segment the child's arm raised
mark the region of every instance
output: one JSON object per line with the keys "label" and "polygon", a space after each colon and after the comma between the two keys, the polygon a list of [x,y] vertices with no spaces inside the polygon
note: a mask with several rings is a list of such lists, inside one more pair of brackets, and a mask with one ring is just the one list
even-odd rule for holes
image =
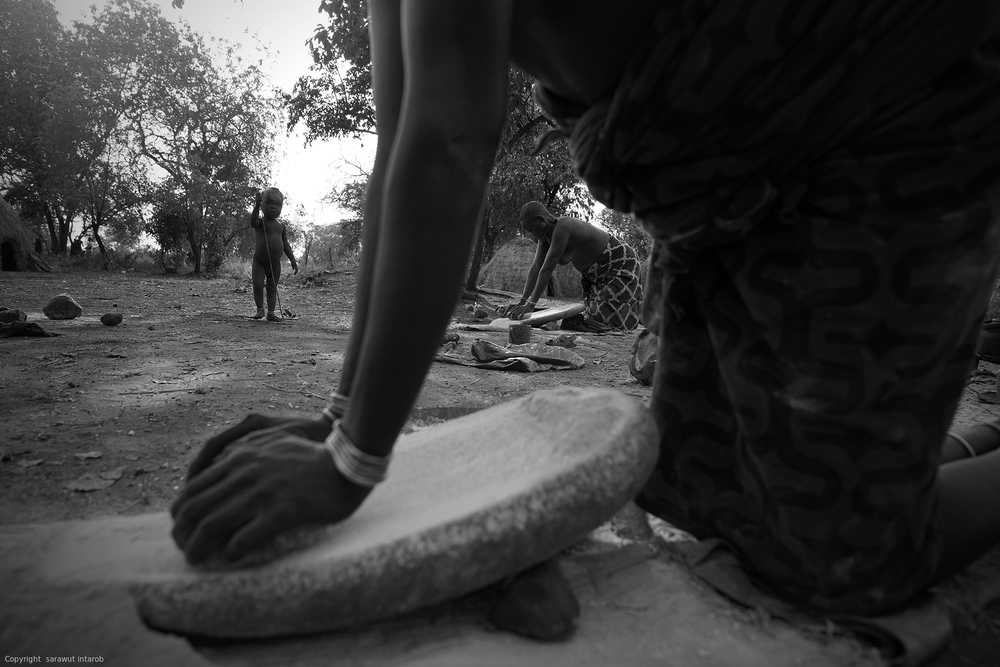
{"label": "child's arm raised", "polygon": [[250,225],[252,228],[256,228],[261,225],[260,218],[260,209],[262,201],[262,195],[261,191],[257,191],[255,195],[255,202],[250,221]]}

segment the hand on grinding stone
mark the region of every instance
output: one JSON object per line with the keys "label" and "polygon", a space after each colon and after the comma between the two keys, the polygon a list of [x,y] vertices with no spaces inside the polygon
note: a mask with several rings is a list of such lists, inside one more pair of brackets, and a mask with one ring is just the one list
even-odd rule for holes
{"label": "hand on grinding stone", "polygon": [[340,474],[323,445],[310,439],[284,433],[281,428],[255,432],[232,444],[213,463],[190,479],[170,510],[175,521],[172,536],[190,564],[197,564],[211,558],[233,563],[283,533],[299,527],[335,523],[350,516],[370,492],[370,488],[355,485]]}
{"label": "hand on grinding stone", "polygon": [[531,315],[535,307],[529,304],[525,304],[523,305],[515,306],[509,310],[507,316],[509,319],[516,320],[524,319]]}
{"label": "hand on grinding stone", "polygon": [[254,432],[269,430],[320,442],[326,438],[331,429],[330,422],[323,418],[312,420],[297,418],[273,417],[257,414],[251,414],[238,424],[209,439],[189,466],[187,477],[188,481],[212,464],[215,460],[229,445]]}

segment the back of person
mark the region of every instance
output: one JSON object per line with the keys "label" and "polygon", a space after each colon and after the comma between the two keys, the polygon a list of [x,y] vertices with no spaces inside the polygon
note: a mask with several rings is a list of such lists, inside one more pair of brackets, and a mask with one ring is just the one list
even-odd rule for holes
{"label": "back of person", "polygon": [[[611,93],[600,94],[609,70],[599,70],[590,89],[579,81],[582,64],[555,56],[537,71],[536,100],[570,140],[578,170],[597,199],[616,210],[634,212],[655,240],[644,324],[661,333],[660,359],[652,403],[663,435],[660,460],[639,501],[644,508],[701,536],[722,536],[777,591],[816,607],[866,613],[896,605],[954,567],[959,549],[940,527],[951,505],[937,505],[934,487],[942,443],[972,359],[971,352],[996,267],[997,215],[986,200],[999,194],[1000,132],[997,68],[985,66],[976,49],[997,30],[1000,5],[990,1],[876,0],[831,3],[819,0],[691,1],[663,4],[628,48],[631,58]],[[560,44],[564,28],[541,20],[520,55],[526,67],[550,53],[540,44]],[[620,53],[612,38],[601,49]]]}

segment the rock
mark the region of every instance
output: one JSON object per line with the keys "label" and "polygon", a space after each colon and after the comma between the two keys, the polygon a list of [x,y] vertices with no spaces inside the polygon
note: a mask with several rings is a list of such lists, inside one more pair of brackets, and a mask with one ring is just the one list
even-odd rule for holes
{"label": "rock", "polygon": [[27,321],[27,315],[24,311],[17,309],[10,309],[4,308],[0,310],[0,324],[6,324],[16,322],[23,322]]}
{"label": "rock", "polygon": [[516,634],[543,641],[557,641],[569,638],[575,630],[580,614],[580,606],[557,561],[549,560],[514,577],[502,587],[501,596],[490,612],[489,618],[499,628]]}
{"label": "rock", "polygon": [[576,346],[576,335],[572,334],[561,334],[553,338],[548,339],[546,342],[547,345],[559,346],[560,347],[571,348]]}
{"label": "rock", "polygon": [[84,492],[97,491],[110,487],[123,475],[123,468],[119,468],[114,470],[96,474],[89,472],[85,473],[78,478],[66,483],[64,487],[72,491]]}
{"label": "rock", "polygon": [[101,322],[106,326],[116,326],[121,323],[123,318],[121,313],[107,313],[101,316]]}
{"label": "rock", "polygon": [[82,314],[82,308],[69,294],[61,294],[54,297],[42,308],[42,312],[50,319],[62,320],[69,319],[74,319]]}
{"label": "rock", "polygon": [[655,537],[645,512],[634,503],[630,501],[623,506],[611,519],[609,523],[613,533],[622,539],[632,542],[645,541]]}
{"label": "rock", "polygon": [[647,329],[643,329],[637,336],[630,353],[629,371],[631,375],[643,385],[648,386],[652,384],[656,367],[658,343],[658,336]]}
{"label": "rock", "polygon": [[474,311],[474,316],[478,319],[484,319],[490,314],[487,310],[483,308],[479,308]]}

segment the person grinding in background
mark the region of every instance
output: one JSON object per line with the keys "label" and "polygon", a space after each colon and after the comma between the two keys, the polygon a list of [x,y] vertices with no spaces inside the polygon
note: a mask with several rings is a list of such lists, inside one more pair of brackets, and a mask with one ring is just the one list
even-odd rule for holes
{"label": "person grinding in background", "polygon": [[[271,187],[256,194],[254,210],[251,216],[250,225],[255,231],[255,248],[252,263],[252,274],[253,294],[257,310],[254,319],[264,318],[263,295],[265,284],[267,291],[267,308],[266,317],[268,321],[282,321],[282,315],[275,312],[277,296],[277,285],[280,278],[282,253],[288,256],[294,275],[298,272],[297,263],[288,241],[285,225],[277,220],[282,211],[284,196],[277,188]],[[263,211],[263,219],[259,216]]]}
{"label": "person grinding in background", "polygon": [[586,308],[576,329],[600,331],[609,329],[629,331],[638,327],[642,298],[641,265],[635,250],[596,226],[575,218],[554,216],[541,202],[533,201],[522,206],[519,219],[522,233],[537,241],[536,252],[527,276],[522,296],[517,303],[506,306],[501,312],[512,319],[528,317],[543,294],[557,266],[572,263],[581,273]]}

